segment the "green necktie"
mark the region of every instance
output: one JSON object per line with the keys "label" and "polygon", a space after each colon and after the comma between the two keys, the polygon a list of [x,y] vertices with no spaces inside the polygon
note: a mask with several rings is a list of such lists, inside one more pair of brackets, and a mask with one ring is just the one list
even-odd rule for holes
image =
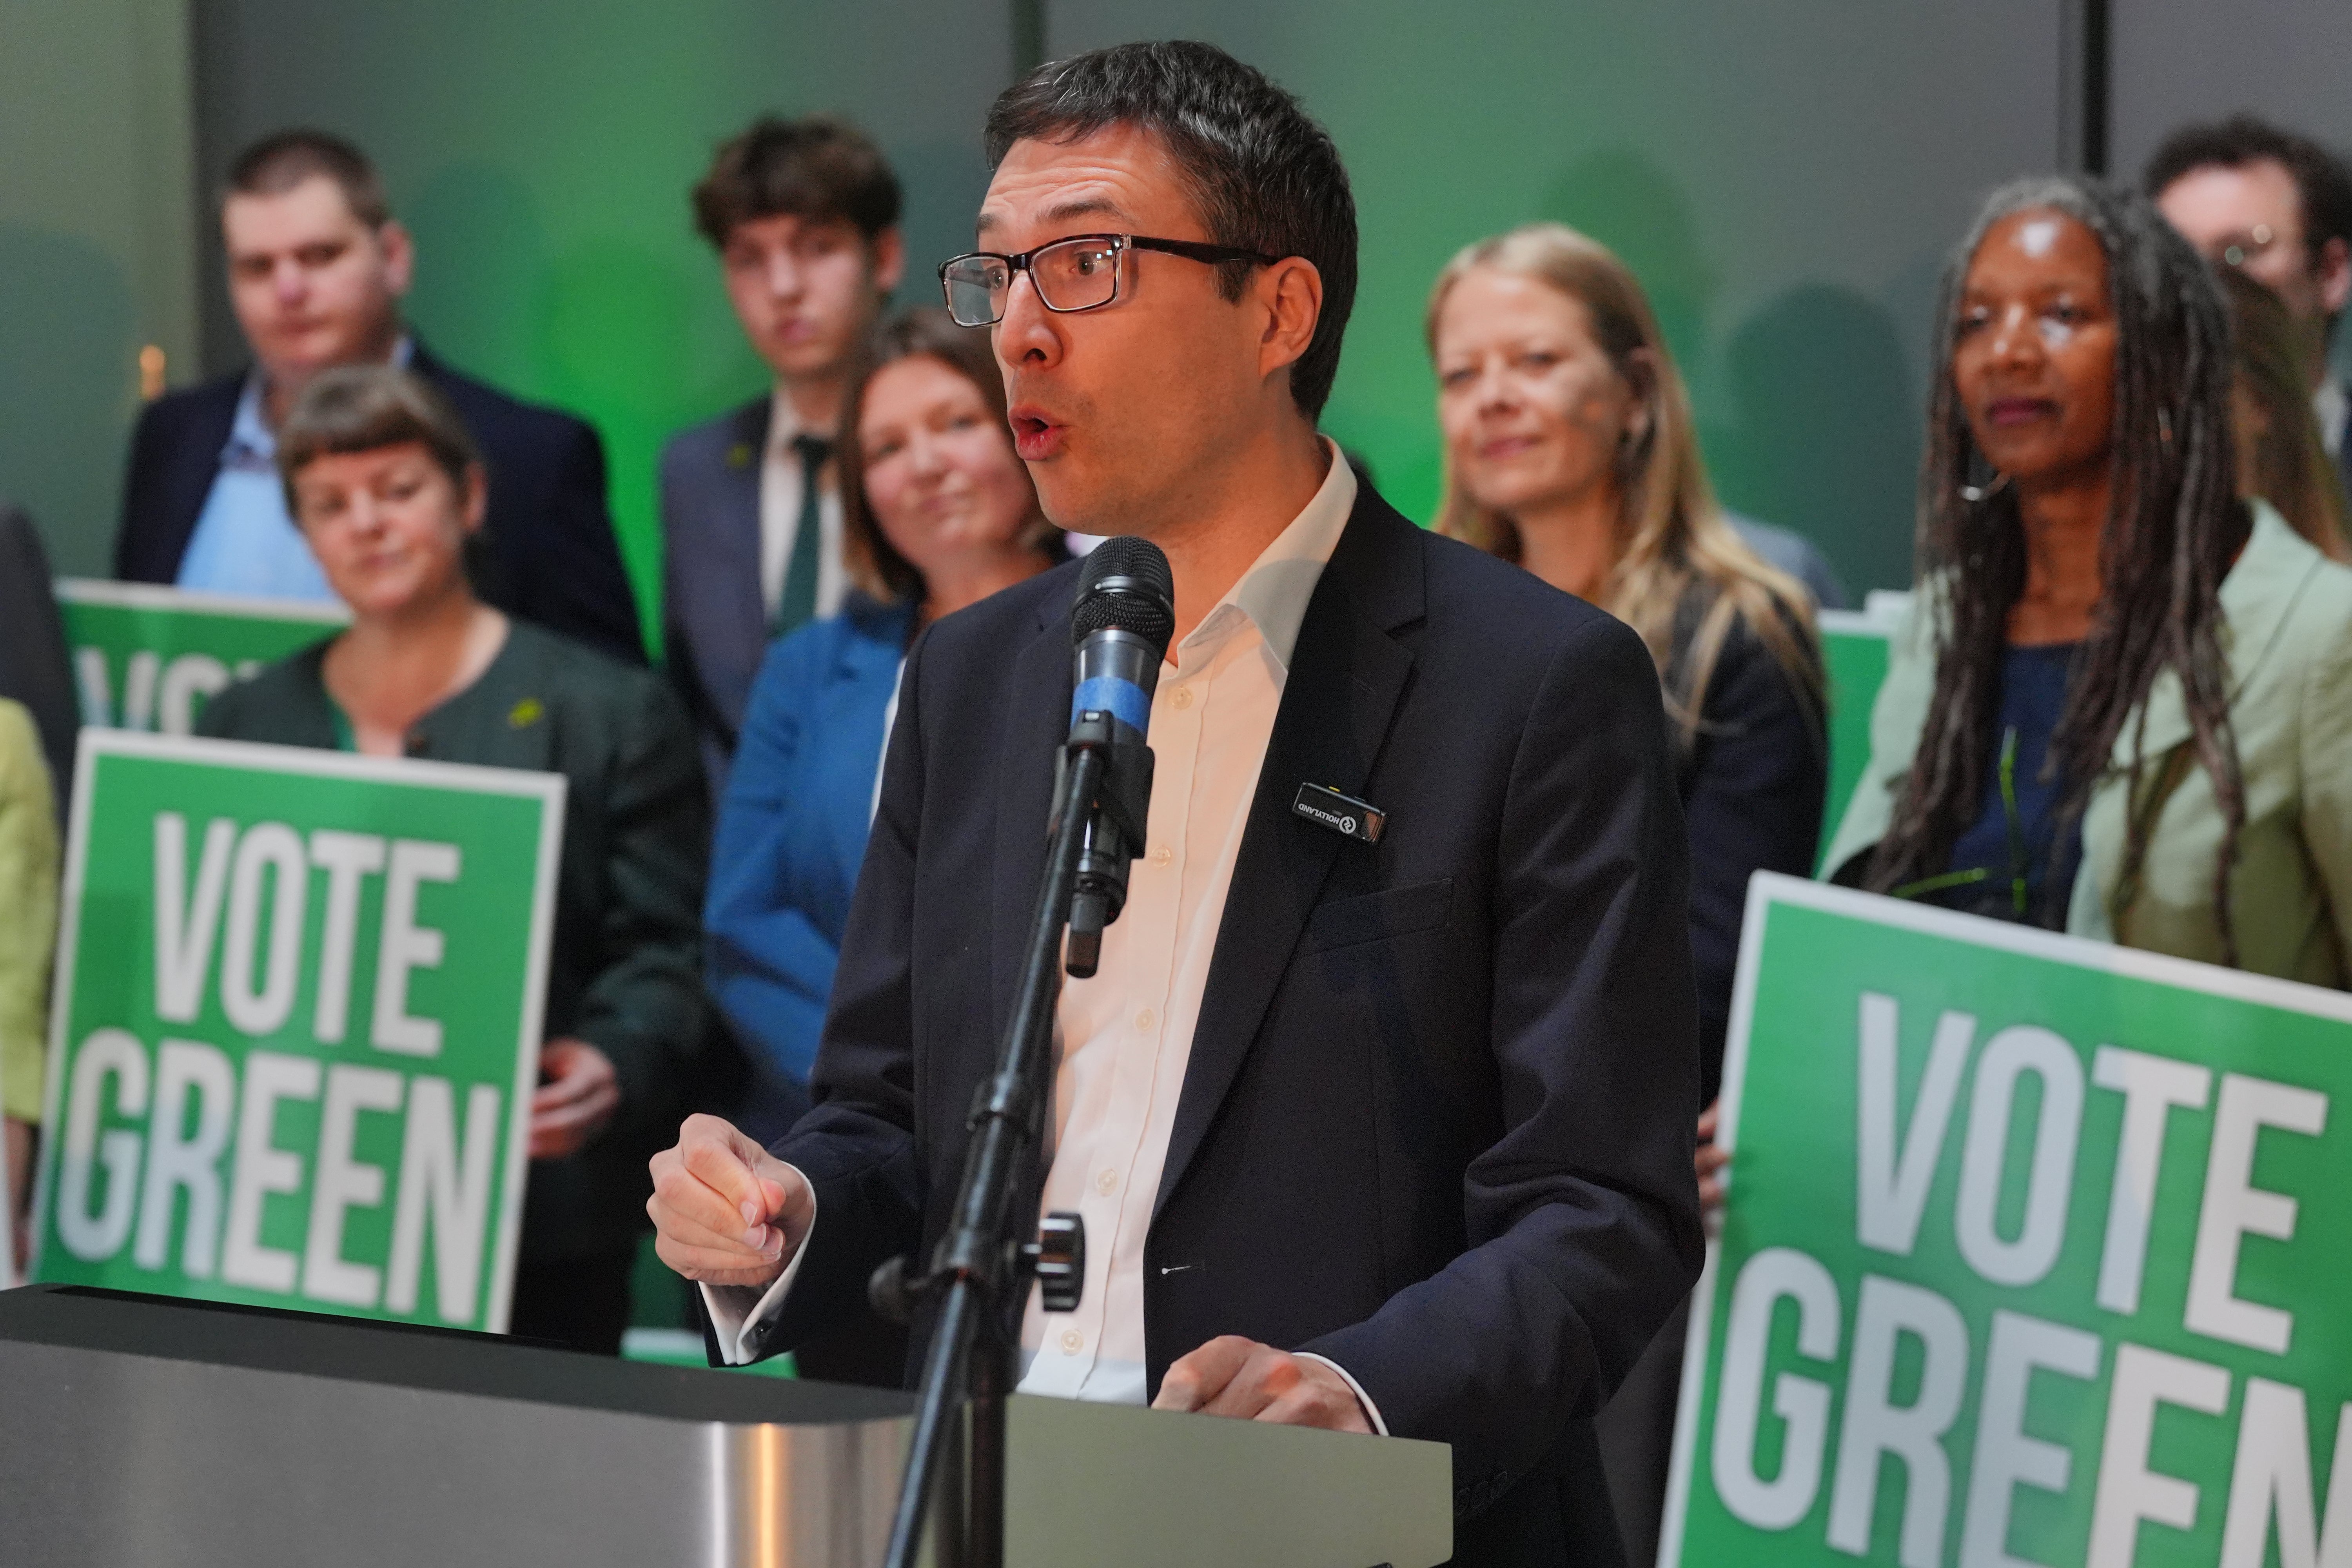
{"label": "green necktie", "polygon": [[771,627],[772,637],[784,635],[814,617],[822,547],[819,479],[830,453],[830,443],[821,437],[804,433],[793,437],[792,444],[801,461],[803,481],[799,514],[790,559]]}

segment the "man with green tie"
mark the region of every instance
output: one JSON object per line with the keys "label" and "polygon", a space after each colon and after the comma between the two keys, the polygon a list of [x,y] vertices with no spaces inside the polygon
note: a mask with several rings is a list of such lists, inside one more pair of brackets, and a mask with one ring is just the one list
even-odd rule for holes
{"label": "man with green tie", "polygon": [[806,621],[835,612],[846,584],[840,559],[841,508],[832,452],[843,395],[858,350],[903,270],[899,185],[879,150],[852,125],[825,115],[793,121],[764,117],[720,145],[692,196],[696,226],[719,254],[730,299],[750,343],[774,374],[772,391],[716,419],[677,433],[664,448],[660,479],[665,549],[665,631],[670,673],[696,722],[714,804],[721,797],[751,686],[770,641]]}

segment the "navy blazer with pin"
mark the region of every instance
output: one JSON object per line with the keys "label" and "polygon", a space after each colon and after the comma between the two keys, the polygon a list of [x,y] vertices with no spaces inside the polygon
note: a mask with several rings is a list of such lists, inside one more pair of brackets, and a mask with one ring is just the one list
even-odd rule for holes
{"label": "navy blazer with pin", "polygon": [[660,461],[660,506],[665,545],[664,637],[668,672],[695,724],[714,801],[722,798],[755,678],[771,640],[761,587],[761,485],[773,399],[764,395],[719,417],[678,433],[665,446]]}
{"label": "navy blazer with pin", "polygon": [[[1508,564],[1414,527],[1365,487],[1307,610],[1232,879],[1146,1247],[1146,1340],[1153,1390],[1173,1359],[1223,1333],[1327,1355],[1358,1378],[1394,1433],[1453,1445],[1460,1563],[1620,1563],[1588,1421],[1696,1277],[1703,1247],[1691,1160],[1698,1072],[1684,830],[1655,673],[1642,642],[1622,624]],[[911,650],[813,1084],[816,1108],[773,1147],[814,1183],[821,1217],[763,1351],[782,1351],[856,1312],[876,1264],[935,1243],[955,1191],[973,1089],[994,1064],[1041,874],[1055,758],[1069,722],[1073,564],[938,622]],[[1293,811],[1302,782],[1371,803],[1387,815],[1377,843],[1362,843]]]}

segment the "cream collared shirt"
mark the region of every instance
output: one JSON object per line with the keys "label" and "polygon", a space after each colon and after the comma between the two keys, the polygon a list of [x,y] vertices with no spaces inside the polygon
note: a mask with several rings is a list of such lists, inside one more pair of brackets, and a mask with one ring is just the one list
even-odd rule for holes
{"label": "cream collared shirt", "polygon": [[[772,394],[768,439],[762,463],[760,491],[760,556],[761,604],[772,620],[778,607],[795,542],[803,502],[803,461],[792,442],[805,429],[781,385]],[[819,571],[814,616],[823,618],[837,614],[848,584],[842,558],[843,517],[834,463],[821,469],[818,515],[820,529]]]}
{"label": "cream collared shirt", "polygon": [[[1033,1294],[1024,1323],[1021,1392],[1141,1405],[1146,1392],[1144,1248],[1228,889],[1307,605],[1355,505],[1357,479],[1328,441],[1328,473],[1314,497],[1162,665],[1148,735],[1156,758],[1145,850],[1132,862],[1124,914],[1106,931],[1097,975],[1065,984],[1056,1015],[1052,1147],[1041,1208],[1080,1213],[1087,1235],[1086,1288],[1077,1312],[1048,1315]],[[703,1288],[719,1342],[730,1363],[753,1360],[757,1328],[781,1310],[798,1261],[755,1301],[749,1288]],[[1349,1374],[1327,1360],[1355,1389],[1376,1429],[1385,1431],[1378,1412]]]}
{"label": "cream collared shirt", "polygon": [[2352,417],[2352,395],[2348,395],[2344,384],[2331,371],[2321,382],[2313,397],[2314,416],[2326,454],[2333,460],[2340,460],[2347,419]]}

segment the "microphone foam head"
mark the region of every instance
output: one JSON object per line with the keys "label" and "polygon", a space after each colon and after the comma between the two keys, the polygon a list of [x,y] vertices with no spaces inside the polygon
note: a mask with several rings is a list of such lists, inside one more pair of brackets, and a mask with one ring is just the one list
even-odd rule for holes
{"label": "microphone foam head", "polygon": [[1163,552],[1147,539],[1122,535],[1104,541],[1083,559],[1074,605],[1073,640],[1075,644],[1103,629],[1119,629],[1142,638],[1150,645],[1156,657],[1164,657],[1174,626],[1172,574]]}

